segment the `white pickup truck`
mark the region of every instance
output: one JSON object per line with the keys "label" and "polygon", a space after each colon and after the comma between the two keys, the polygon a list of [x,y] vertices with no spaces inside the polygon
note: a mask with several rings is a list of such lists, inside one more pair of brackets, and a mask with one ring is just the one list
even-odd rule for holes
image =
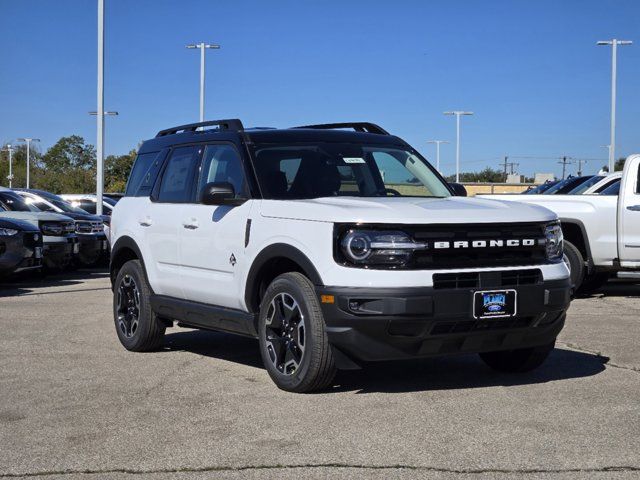
{"label": "white pickup truck", "polygon": [[635,154],[628,157],[623,171],[619,196],[595,195],[490,195],[482,197],[505,201],[517,201],[543,206],[555,212],[561,220],[565,243],[565,261],[569,264],[575,290],[581,289],[585,291],[601,286],[610,276],[617,273],[620,278],[640,278],[640,155]]}

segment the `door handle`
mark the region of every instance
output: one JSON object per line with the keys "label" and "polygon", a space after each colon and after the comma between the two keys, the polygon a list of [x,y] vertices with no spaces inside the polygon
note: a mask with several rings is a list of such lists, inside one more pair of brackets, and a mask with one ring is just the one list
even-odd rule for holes
{"label": "door handle", "polygon": [[183,221],[182,225],[185,229],[189,229],[193,230],[199,228],[199,223],[196,218],[191,218],[191,219]]}
{"label": "door handle", "polygon": [[148,227],[152,225],[152,221],[150,217],[145,217],[147,218],[141,219],[138,221],[139,225],[144,227]]}
{"label": "door handle", "polygon": [[628,206],[627,209],[631,211],[639,211],[640,213],[640,205],[634,205],[632,206]]}

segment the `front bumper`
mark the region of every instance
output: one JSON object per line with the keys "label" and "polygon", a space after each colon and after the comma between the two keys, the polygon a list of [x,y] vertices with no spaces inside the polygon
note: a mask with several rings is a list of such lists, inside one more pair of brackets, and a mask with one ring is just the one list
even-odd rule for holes
{"label": "front bumper", "polygon": [[94,234],[78,234],[79,250],[78,258],[81,263],[86,264],[94,264],[104,253],[108,252],[109,246],[105,233],[96,233]]}
{"label": "front bumper", "polygon": [[513,317],[478,320],[473,317],[473,292],[498,288],[489,281],[476,288],[436,288],[431,287],[378,289],[372,288],[316,287],[318,297],[333,296],[333,303],[321,303],[329,340],[335,350],[356,361],[391,360],[461,353],[482,352],[531,347],[551,343],[564,326],[565,314],[570,302],[570,279],[563,279],[509,287],[517,291],[517,314]]}
{"label": "front bumper", "polygon": [[22,232],[10,237],[0,237],[0,276],[23,271],[40,268],[42,264],[42,240],[39,232]]}
{"label": "front bumper", "polygon": [[79,242],[77,236],[75,235],[63,236],[44,236],[43,255],[44,265],[49,268],[65,268],[72,262],[74,257],[79,253]]}

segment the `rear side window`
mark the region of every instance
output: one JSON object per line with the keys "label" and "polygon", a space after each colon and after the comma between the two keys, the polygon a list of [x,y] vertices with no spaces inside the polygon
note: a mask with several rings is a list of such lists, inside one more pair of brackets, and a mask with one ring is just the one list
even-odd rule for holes
{"label": "rear side window", "polygon": [[192,196],[194,175],[198,150],[197,146],[187,146],[174,149],[171,153],[163,174],[158,192],[157,201],[169,203],[182,203],[189,202]]}
{"label": "rear side window", "polygon": [[136,159],[128,180],[125,196],[148,196],[150,193],[158,173],[160,166],[160,152],[148,152],[150,153],[139,154]]}

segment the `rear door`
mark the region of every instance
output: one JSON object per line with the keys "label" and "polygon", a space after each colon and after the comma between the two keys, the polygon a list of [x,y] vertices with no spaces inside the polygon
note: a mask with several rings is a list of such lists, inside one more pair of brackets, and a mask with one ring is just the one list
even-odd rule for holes
{"label": "rear door", "polygon": [[246,199],[249,195],[245,171],[241,155],[234,144],[223,142],[206,144],[195,183],[196,187],[193,203],[186,205],[181,215],[180,234],[181,279],[186,299],[193,301],[230,308],[240,308],[243,296],[238,275],[246,268],[245,251],[245,236],[252,203],[250,199],[238,206],[206,205],[199,202],[200,194],[205,184],[213,182],[227,182],[232,183],[237,199]]}
{"label": "rear door", "polygon": [[184,208],[191,200],[193,193],[193,185],[201,147],[191,145],[176,147],[170,152],[159,180],[151,196],[152,200],[144,211],[140,212],[138,222],[145,232],[145,246],[150,254],[147,261],[151,260],[153,283],[155,293],[171,296],[177,298],[185,298],[180,278],[179,242],[182,229],[182,221]]}
{"label": "rear door", "polygon": [[640,155],[632,155],[626,161],[619,195],[618,230],[618,236],[619,254],[622,267],[636,268],[640,267]]}

